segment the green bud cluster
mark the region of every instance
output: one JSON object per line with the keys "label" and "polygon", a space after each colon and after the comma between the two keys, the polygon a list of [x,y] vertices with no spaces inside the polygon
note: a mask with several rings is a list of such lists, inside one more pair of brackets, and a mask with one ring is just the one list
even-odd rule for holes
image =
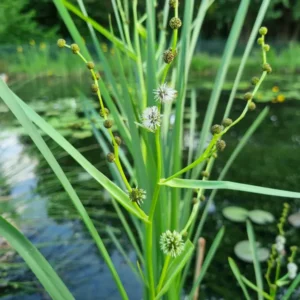
{"label": "green bud cluster", "polygon": [[104,127],[108,129],[112,127],[113,125],[113,121],[109,119],[108,119],[104,121]]}
{"label": "green bud cluster", "polygon": [[90,62],[86,62],[88,63],[86,64],[88,69],[92,70],[93,68],[94,70],[95,65],[91,60]]}
{"label": "green bud cluster", "polygon": [[211,129],[212,134],[218,134],[222,132],[223,128],[221,125],[217,124],[216,124],[212,126]]}
{"label": "green bud cluster", "polygon": [[66,41],[63,39],[58,39],[57,44],[58,47],[60,48],[64,48],[66,45]]}
{"label": "green bud cluster", "polygon": [[253,98],[253,94],[251,92],[247,92],[246,94],[245,92],[243,99],[244,97],[244,100],[248,101],[252,99]]}
{"label": "green bud cluster", "polygon": [[165,51],[164,51],[163,55],[163,59],[166,64],[170,64],[174,59],[176,57],[176,53],[173,53],[173,52],[171,48],[169,49]]}
{"label": "green bud cluster", "polygon": [[256,108],[256,104],[254,102],[250,102],[248,106],[248,107],[250,111],[254,111]]}
{"label": "green bud cluster", "polygon": [[80,52],[80,49],[78,45],[74,43],[75,44],[71,44],[71,49],[74,54],[76,54]]}
{"label": "green bud cluster", "polygon": [[261,27],[259,30],[259,34],[263,35],[262,36],[266,35],[268,31],[267,27]]}
{"label": "green bud cluster", "polygon": [[226,118],[222,121],[222,125],[225,127],[226,127],[230,126],[233,122],[232,119],[228,118]]}
{"label": "green bud cluster", "polygon": [[[122,143],[122,141],[120,137],[118,136],[114,136],[114,140],[117,145],[120,146]],[[114,145],[114,143],[112,142],[113,147]]]}
{"label": "green bud cluster", "polygon": [[286,222],[288,213],[290,207],[288,203],[284,203],[283,210],[281,216],[279,220],[279,223],[277,225],[279,232],[280,235],[284,235],[285,233],[283,228]]}
{"label": "green bud cluster", "polygon": [[207,171],[202,171],[201,173],[202,177],[204,177],[208,178],[210,175],[211,174]]}
{"label": "green bud cluster", "polygon": [[252,85],[257,85],[259,81],[259,78],[257,77],[252,77],[251,81]]}
{"label": "green bud cluster", "polygon": [[110,112],[109,111],[107,108],[104,108],[104,112],[101,108],[100,112],[100,116],[103,117],[106,115],[107,116],[108,116]]}
{"label": "green bud cluster", "polygon": [[170,7],[175,8],[179,5],[179,1],[177,0],[170,0],[169,3]]}
{"label": "green bud cluster", "polygon": [[115,161],[115,157],[114,153],[108,153],[107,156],[107,161],[111,163],[113,163]]}
{"label": "green bud cluster", "polygon": [[98,89],[98,85],[94,83],[91,84],[91,89],[93,93],[97,93],[99,88]]}
{"label": "green bud cluster", "polygon": [[220,139],[220,140],[217,141],[216,146],[217,150],[220,151],[224,151],[225,147],[226,147],[226,143],[225,141]]}
{"label": "green bud cluster", "polygon": [[272,68],[271,68],[270,64],[266,63],[262,65],[263,72],[264,71],[268,72],[266,73],[271,73],[272,72]]}
{"label": "green bud cluster", "polygon": [[181,22],[180,18],[177,17],[173,17],[169,22],[169,26],[174,30],[179,29],[182,25],[182,20]]}

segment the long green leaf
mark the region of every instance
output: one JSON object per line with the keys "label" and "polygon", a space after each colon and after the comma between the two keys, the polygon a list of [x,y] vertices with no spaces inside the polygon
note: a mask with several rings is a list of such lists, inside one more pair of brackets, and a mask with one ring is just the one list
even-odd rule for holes
{"label": "long green leaf", "polygon": [[86,16],[78,9],[72,4],[69,2],[65,0],[53,0],[56,2],[60,1],[59,2],[63,4],[66,8],[72,12],[86,22],[92,25],[94,29],[100,33],[113,43],[122,51],[130,57],[136,60],[136,56],[135,53],[130,50],[126,47],[124,45],[122,41],[115,37],[106,29],[90,17]]}
{"label": "long green leaf", "polygon": [[0,216],[0,235],[4,237],[9,243],[19,254],[22,257],[41,283],[52,299],[59,300],[70,300],[74,299],[74,298],[60,278],[56,273],[51,266],[43,256],[31,242],[20,232],[13,226]]}
{"label": "long green leaf", "polygon": [[299,287],[300,283],[300,273],[299,273],[292,283],[287,290],[282,299],[283,300],[289,300],[296,288],[297,289]]}
{"label": "long green leaf", "polygon": [[189,299],[191,300],[197,288],[197,286],[199,286],[203,279],[210,265],[210,264],[214,257],[217,250],[218,249],[223,237],[225,232],[225,228],[223,226],[219,231],[214,240],[208,252],[202,267],[201,270],[200,274],[194,283],[190,293],[189,295]]}
{"label": "long green leaf", "polygon": [[155,298],[156,299],[157,299],[161,298],[163,294],[167,292],[170,286],[174,280],[183,268],[188,260],[192,255],[194,250],[194,245],[188,240],[185,244],[185,248],[183,253],[172,261],[167,271],[166,278],[166,280],[162,288]]}
{"label": "long green leaf", "polygon": [[[261,269],[260,264],[258,259],[257,248],[254,231],[251,223],[248,219],[247,222],[247,231],[248,237],[250,244],[252,254],[254,265],[255,275],[256,279],[256,283],[259,290],[263,291],[263,283]],[[261,300],[263,299],[263,297],[260,292],[259,294],[258,292],[258,299]]]}
{"label": "long green leaf", "polygon": [[[25,112],[20,105],[17,97],[7,86],[3,81],[0,81],[0,95],[5,103],[16,117],[29,135],[57,177],[68,194],[81,217],[94,240],[111,272],[123,299],[127,299],[128,297],[110,257],[94,225],[76,193],[54,156],[36,128],[32,123]],[[77,153],[81,154],[77,150]]]}
{"label": "long green leaf", "polygon": [[26,104],[19,98],[17,98],[19,103],[26,113],[30,119],[32,121],[46,133],[64,149],[68,153],[98,182],[121,204],[126,210],[138,217],[142,219],[143,221],[148,222],[148,218],[146,214],[136,209],[129,199],[127,194],[123,191],[104,175],[97,169],[80,153],[63,137],[51,126],[37,114]]}
{"label": "long green leaf", "polygon": [[246,192],[253,193],[268,195],[280,197],[293,198],[300,198],[300,192],[294,192],[283,190],[276,189],[257,186],[227,181],[204,181],[198,180],[178,179],[174,179],[164,183],[162,180],[160,184],[176,188],[180,188],[197,189],[201,188],[208,189],[226,189]]}
{"label": "long green leaf", "polygon": [[229,257],[228,259],[230,267],[234,275],[240,286],[242,290],[246,300],[251,300],[251,299],[248,292],[246,287],[244,283],[241,278],[241,274],[238,267],[233,259]]}

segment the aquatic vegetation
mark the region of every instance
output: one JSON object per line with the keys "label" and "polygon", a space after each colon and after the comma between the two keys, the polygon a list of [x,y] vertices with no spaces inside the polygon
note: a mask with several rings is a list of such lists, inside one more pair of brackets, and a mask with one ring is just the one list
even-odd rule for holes
{"label": "aquatic vegetation", "polygon": [[[165,29],[156,34],[155,1],[147,1],[144,18],[137,15],[138,0],[132,1],[132,16],[129,12],[129,1],[119,2],[115,12],[119,36],[88,17],[82,0],[78,8],[66,0],[53,0],[75,42],[69,43],[63,39],[58,40],[59,51],[64,51],[82,64],[90,77],[90,92],[99,104],[100,111],[95,118],[99,127],[90,120],[92,130],[105,152],[111,173],[110,179],[82,155],[75,147],[4,84],[0,82],[1,97],[36,145],[65,189],[109,269],[122,299],[128,299],[127,293],[99,232],[67,176],[35,126],[42,130],[79,163],[84,170],[106,190],[128,237],[137,254],[137,266],[130,265],[143,283],[145,299],[159,299],[165,295],[170,299],[179,299],[182,295],[198,239],[204,234],[203,227],[207,217],[207,211],[218,189],[225,189],[288,198],[300,198],[300,193],[223,180],[229,168],[250,137],[268,113],[267,107],[260,113],[232,154],[217,180],[211,180],[210,176],[215,162],[228,147],[227,134],[255,109],[259,90],[272,70],[267,54],[271,51],[266,41],[267,27],[260,27],[269,2],[263,1],[249,38],[221,121],[213,125],[213,121],[222,89],[250,2],[246,0],[241,1],[223,55],[203,121],[199,144],[195,150],[192,142],[195,135],[196,110],[191,108],[190,129],[190,143],[187,162],[183,156],[183,121],[186,101],[190,96],[191,106],[195,107],[196,97],[195,91],[188,90],[187,86],[192,59],[205,14],[213,1],[202,1],[194,20],[193,13],[195,8],[194,1],[187,1],[181,6],[184,13],[181,20],[178,1],[165,1],[163,20]],[[25,260],[53,299],[73,299],[72,295],[50,265],[30,242],[7,222],[0,218],[0,231]],[[254,233],[251,223],[247,221],[247,230],[256,279],[256,284],[241,276],[233,260],[228,261],[246,297],[249,300],[247,289],[256,291],[260,300],[263,294],[268,299],[274,299],[282,283],[278,278],[270,284],[270,293],[263,292],[260,267]],[[250,80],[251,86],[243,96],[243,110],[236,115],[231,109],[247,59],[258,35],[261,57],[256,63],[260,75]],[[199,288],[223,240],[226,228],[220,227],[206,255],[201,269],[187,293],[190,300],[199,292]],[[68,11],[87,22],[101,66],[94,62]],[[109,62],[97,40],[95,29],[114,45],[113,60]],[[289,262],[289,276],[293,278],[297,271],[294,264],[296,250],[292,250]],[[125,261],[130,261],[122,246],[108,228],[111,238],[124,256]],[[267,281],[275,260],[278,266],[277,254],[269,257],[270,270],[266,275]],[[257,213],[266,217],[265,213],[252,211],[246,215],[257,221]],[[84,105],[89,105],[83,92],[77,91]],[[280,235],[284,235],[282,219],[278,225]],[[292,283],[287,294],[293,292],[298,285]],[[114,72],[110,64],[116,64],[118,72]],[[204,211],[199,219],[199,211],[204,204]],[[81,127],[76,122],[71,127]],[[285,210],[283,216],[284,222],[287,216]],[[124,212],[130,217],[125,219]],[[88,108],[85,113],[88,119]]]}

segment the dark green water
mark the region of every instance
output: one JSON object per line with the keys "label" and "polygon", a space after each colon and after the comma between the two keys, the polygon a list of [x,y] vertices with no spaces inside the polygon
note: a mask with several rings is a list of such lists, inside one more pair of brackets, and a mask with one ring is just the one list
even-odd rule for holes
{"label": "dark green water", "polygon": [[[39,246],[41,251],[58,272],[77,299],[119,299],[118,294],[108,270],[79,220],[73,207],[49,168],[28,138],[15,129],[16,123],[10,113],[1,113],[2,136],[1,153],[1,194],[12,194],[12,200],[1,204],[1,211],[9,210],[29,239]],[[225,180],[295,191],[300,191],[299,153],[300,147],[300,101],[287,101],[283,103],[270,104],[270,113],[242,151],[228,173]],[[291,206],[291,213],[299,210],[300,201],[230,191],[220,191],[217,195],[213,208],[204,227],[203,234],[209,247],[216,233],[221,226],[226,225],[225,238],[203,282],[200,299],[242,299],[241,293],[228,266],[227,256],[233,257],[247,277],[254,280],[253,266],[237,259],[233,251],[234,246],[238,241],[247,239],[245,224],[230,222],[223,217],[221,212],[223,208],[229,205],[237,205],[249,209],[263,209],[270,212],[279,220],[283,202],[287,200]],[[34,105],[37,110],[57,125],[57,119],[61,124],[60,128],[74,145],[82,150],[85,156],[106,174],[109,175],[103,154],[94,137],[79,139],[80,133],[89,131],[85,126],[78,126],[70,113],[76,102],[75,85],[85,92],[89,89],[80,83],[86,78],[74,79],[72,83],[64,78],[49,78],[31,82],[18,87],[17,93],[20,97]],[[142,287],[111,242],[105,231],[105,226],[110,225],[127,250],[131,259],[135,264],[135,255],[122,231],[120,224],[106,194],[79,168],[77,164],[47,138],[47,142],[78,192],[80,198],[86,206],[107,246],[131,299],[142,299]],[[13,268],[11,264],[10,268],[0,268],[0,277],[7,281],[0,290],[3,299],[43,299],[47,298],[31,272],[23,265]],[[215,180],[240,138],[266,104],[258,104],[258,109],[250,114],[226,136],[227,148],[219,157],[210,178]],[[270,247],[277,235],[276,223],[265,226],[254,225],[258,240],[263,246]],[[197,102],[199,132],[210,92],[200,87]],[[287,225],[287,239],[289,245],[300,244],[299,230]],[[225,109],[228,93],[224,90],[216,117],[216,123],[220,120]],[[241,101],[236,101],[232,111],[233,118],[239,115],[245,104]],[[23,289],[5,285],[9,282],[22,283]],[[57,116],[54,112],[61,109],[62,103],[67,103],[63,110],[65,114]],[[24,211],[15,212],[21,203]],[[74,115],[84,120],[82,112]],[[20,258],[16,257],[13,262],[21,263]],[[261,266],[265,270],[266,264]]]}

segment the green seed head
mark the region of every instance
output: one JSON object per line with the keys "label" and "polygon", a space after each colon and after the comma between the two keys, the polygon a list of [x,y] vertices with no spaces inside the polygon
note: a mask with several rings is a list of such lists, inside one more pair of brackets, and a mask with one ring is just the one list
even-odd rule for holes
{"label": "green seed head", "polygon": [[170,0],[169,3],[170,7],[176,8],[179,4],[179,1],[177,0]]}
{"label": "green seed head", "polygon": [[79,53],[80,49],[78,45],[74,43],[74,44],[71,45],[71,49],[74,54],[75,54]]}
{"label": "green seed head", "polygon": [[268,31],[267,27],[261,27],[259,30],[259,34],[264,35],[266,35]]}
{"label": "green seed head", "polygon": [[166,64],[170,64],[174,59],[176,55],[173,53],[172,49],[170,49],[166,50],[163,54],[163,59]]}
{"label": "green seed head", "polygon": [[205,201],[206,197],[203,195],[201,195],[200,199],[201,201]]}
{"label": "green seed head", "polygon": [[199,199],[198,201],[197,197],[194,197],[192,201],[193,205],[194,204],[198,203]]}
{"label": "green seed head", "polygon": [[265,72],[270,73],[272,72],[272,68],[271,68],[270,64],[266,63],[267,64],[263,64],[262,67],[263,71],[267,71]]}
{"label": "green seed head", "polygon": [[212,126],[211,129],[212,134],[217,134],[221,133],[223,128],[222,127],[221,125],[217,124],[216,124]]}
{"label": "green seed head", "polygon": [[109,110],[106,108],[104,108],[104,113],[102,109],[100,111],[100,116],[103,117],[104,117],[104,115],[108,116],[109,114]]}
{"label": "green seed head", "polygon": [[[100,79],[100,75],[99,72],[95,72],[95,76],[98,81]],[[92,76],[93,81],[94,79],[94,77]]]}
{"label": "green seed head", "polygon": [[92,92],[97,93],[98,91],[98,85],[94,83],[93,84],[92,82],[91,87]]}
{"label": "green seed head", "polygon": [[93,68],[94,70],[95,65],[91,60],[90,62],[86,62],[88,63],[86,64],[88,69],[92,70]]}
{"label": "green seed head", "polygon": [[182,22],[181,21],[178,17],[174,17],[170,20],[169,24],[170,26],[173,30],[178,29],[182,26]]}
{"label": "green seed head", "polygon": [[248,101],[252,99],[253,96],[252,93],[248,92],[244,94],[244,100]]}
{"label": "green seed head", "polygon": [[105,120],[104,123],[104,127],[108,129],[112,127],[113,125],[113,121],[108,119],[109,120]]}
{"label": "green seed head", "polygon": [[142,189],[135,187],[137,188],[132,188],[130,192],[129,193],[129,198],[132,202],[136,203],[140,206],[146,198],[146,191]]}
{"label": "green seed head", "polygon": [[232,123],[233,122],[232,119],[228,118],[225,118],[222,123],[223,126],[226,127],[230,126]]}
{"label": "green seed head", "polygon": [[202,171],[201,173],[202,177],[204,177],[208,178],[210,175],[208,171]]}
{"label": "green seed head", "polygon": [[[120,146],[122,143],[122,141],[120,137],[118,136],[114,136],[114,139],[117,145]],[[112,143],[113,145],[114,147],[114,143]]]}
{"label": "green seed head", "polygon": [[259,82],[259,78],[257,77],[252,77],[251,82],[254,86],[255,85]]}
{"label": "green seed head", "polygon": [[67,42],[63,39],[58,39],[57,44],[58,47],[61,48],[65,47],[66,43]]}
{"label": "green seed head", "polygon": [[226,146],[226,142],[223,140],[218,140],[216,144],[216,147],[218,151],[223,151],[224,150]]}
{"label": "green seed head", "polygon": [[248,107],[250,111],[254,111],[256,108],[256,104],[254,102],[250,102]]}
{"label": "green seed head", "polygon": [[263,38],[258,38],[257,41],[258,45],[262,45],[263,43]]}
{"label": "green seed head", "polygon": [[268,52],[270,50],[270,46],[267,44],[266,43],[263,47],[264,51]]}
{"label": "green seed head", "polygon": [[113,163],[115,161],[115,157],[114,153],[108,153],[107,156],[107,161],[111,163]]}

